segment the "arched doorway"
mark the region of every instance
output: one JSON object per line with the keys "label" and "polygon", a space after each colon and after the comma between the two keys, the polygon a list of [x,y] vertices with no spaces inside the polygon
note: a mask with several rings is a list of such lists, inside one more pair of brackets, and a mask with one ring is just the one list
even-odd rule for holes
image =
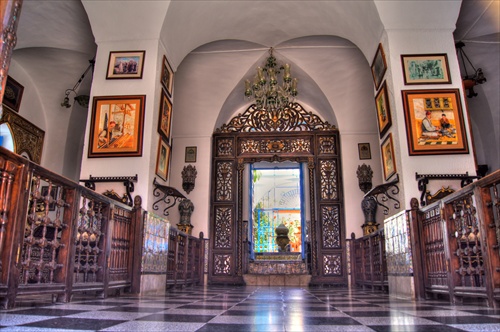
{"label": "arched doorway", "polygon": [[339,134],[337,129],[317,116],[304,110],[300,104],[294,103],[282,111],[270,111],[260,110],[252,106],[216,131],[213,136],[213,144],[210,233],[209,283],[221,283],[244,284],[243,275],[248,271],[249,253],[248,224],[244,212],[244,175],[245,165],[260,162],[281,162],[290,161],[307,165],[307,191],[309,215],[306,231],[309,261],[309,270],[312,284],[326,284],[347,285],[347,275],[345,227],[342,190]]}

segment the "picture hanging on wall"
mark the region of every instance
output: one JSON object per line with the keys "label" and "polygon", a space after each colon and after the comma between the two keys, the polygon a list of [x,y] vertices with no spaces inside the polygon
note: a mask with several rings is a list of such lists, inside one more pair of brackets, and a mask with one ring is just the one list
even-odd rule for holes
{"label": "picture hanging on wall", "polygon": [[141,79],[143,74],[143,70],[145,55],[145,51],[116,51],[114,52],[110,52],[108,63],[108,67],[107,72],[106,79]]}
{"label": "picture hanging on wall", "polygon": [[428,84],[451,84],[451,79],[449,75],[449,68],[447,56],[446,54],[423,54],[421,55],[401,55],[401,58],[403,69],[405,85]]}
{"label": "picture hanging on wall", "polygon": [[158,126],[158,131],[163,137],[167,142],[169,141],[171,125],[172,108],[172,104],[170,100],[162,88],[161,95],[159,115]]}
{"label": "picture hanging on wall", "polygon": [[172,97],[173,84],[174,74],[172,69],[166,57],[167,56],[163,56],[163,61],[161,78],[161,82],[170,97]]}
{"label": "picture hanging on wall", "polygon": [[393,143],[392,133],[390,133],[383,142],[381,146],[382,160],[383,164],[384,178],[387,182],[392,175],[396,174],[396,167],[394,150]]}
{"label": "picture hanging on wall", "polygon": [[462,109],[458,89],[444,89],[440,90],[410,90],[402,91],[408,146],[410,155],[462,154],[469,153],[464,124]]}
{"label": "picture hanging on wall", "polygon": [[8,76],[5,87],[4,94],[3,103],[8,106],[14,111],[19,112],[20,105],[24,89],[24,87],[10,76]]}
{"label": "picture hanging on wall", "polygon": [[377,116],[379,131],[380,138],[382,138],[391,126],[392,124],[392,119],[387,89],[386,82],[384,82],[381,88],[378,92],[375,98],[376,107],[377,111]]}
{"label": "picture hanging on wall", "polygon": [[170,159],[170,155],[171,149],[167,142],[161,137],[160,138],[158,146],[157,158],[156,169],[156,173],[159,177],[165,181],[167,180],[168,176],[169,165]]}
{"label": "picture hanging on wall", "polygon": [[185,161],[186,163],[191,162],[196,162],[197,154],[197,147],[195,146],[190,146],[185,148]]}
{"label": "picture hanging on wall", "polygon": [[143,133],[145,95],[138,95],[134,96],[116,96],[94,97],[93,104],[89,141],[88,158],[104,157],[137,157],[142,155]]}
{"label": "picture hanging on wall", "polygon": [[385,73],[387,69],[387,65],[385,57],[385,54],[381,42],[378,46],[378,48],[372,63],[371,68],[373,78],[376,90],[379,88]]}
{"label": "picture hanging on wall", "polygon": [[371,159],[371,154],[370,143],[358,143],[358,152],[359,158],[360,160],[364,160]]}

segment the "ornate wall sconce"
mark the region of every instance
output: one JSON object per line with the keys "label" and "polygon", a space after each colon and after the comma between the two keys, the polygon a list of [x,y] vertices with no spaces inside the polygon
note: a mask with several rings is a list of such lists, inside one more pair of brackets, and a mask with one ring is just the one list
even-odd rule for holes
{"label": "ornate wall sconce", "polygon": [[185,192],[188,194],[194,189],[195,185],[195,181],[197,174],[197,172],[195,166],[189,165],[188,165],[183,168],[182,175],[182,186]]}
{"label": "ornate wall sconce", "polygon": [[358,166],[357,173],[359,188],[366,194],[372,187],[372,182],[373,172],[370,166],[365,164]]}

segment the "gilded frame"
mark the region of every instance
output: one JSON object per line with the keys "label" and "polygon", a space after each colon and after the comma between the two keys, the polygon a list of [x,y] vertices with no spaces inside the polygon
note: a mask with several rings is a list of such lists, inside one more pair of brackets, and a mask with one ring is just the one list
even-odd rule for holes
{"label": "gilded frame", "polygon": [[108,62],[107,72],[106,79],[142,79],[145,56],[145,51],[143,50],[141,51],[116,51],[110,52]]}
{"label": "gilded frame", "polygon": [[171,148],[165,140],[160,136],[157,153],[156,169],[156,173],[162,180],[167,181],[168,177],[169,166],[170,162]]}
{"label": "gilded frame", "polygon": [[375,100],[376,107],[377,111],[377,118],[380,138],[382,138],[392,125],[392,118],[389,100],[388,95],[386,82],[384,81],[381,88],[376,95]]}
{"label": "gilded frame", "polygon": [[381,149],[384,177],[385,181],[388,181],[393,175],[397,173],[396,168],[396,162],[393,142],[392,133],[389,134],[385,139],[381,145]]}
{"label": "gilded frame", "polygon": [[162,67],[161,82],[167,93],[170,97],[172,97],[173,87],[174,74],[172,69],[165,55],[163,56]]}
{"label": "gilded frame", "polygon": [[145,95],[136,95],[134,96],[104,96],[94,97],[90,130],[88,156],[89,158],[112,157],[137,157],[142,156],[143,140],[143,127],[144,119]]}
{"label": "gilded frame", "polygon": [[379,88],[382,82],[385,73],[387,69],[387,65],[385,55],[382,44],[380,42],[377,49],[377,50],[371,65],[371,70],[376,90]]}
{"label": "gilded frame", "polygon": [[158,127],[158,131],[163,137],[167,142],[169,142],[171,127],[172,108],[172,104],[164,89],[161,89],[161,95],[159,112]]}

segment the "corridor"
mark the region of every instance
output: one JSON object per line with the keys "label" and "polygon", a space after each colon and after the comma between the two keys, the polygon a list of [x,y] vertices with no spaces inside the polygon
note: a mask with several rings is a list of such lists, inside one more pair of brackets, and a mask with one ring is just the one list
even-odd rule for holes
{"label": "corridor", "polygon": [[419,302],[389,298],[388,294],[357,289],[317,288],[284,288],[224,286],[203,286],[169,290],[166,295],[154,295],[139,297],[125,295],[103,299],[78,297],[68,304],[53,303],[46,297],[36,303],[19,301],[15,309],[0,311],[0,331],[193,331],[235,332],[252,331],[440,331],[500,331],[500,310],[476,305],[451,305],[448,301],[438,300]]}

